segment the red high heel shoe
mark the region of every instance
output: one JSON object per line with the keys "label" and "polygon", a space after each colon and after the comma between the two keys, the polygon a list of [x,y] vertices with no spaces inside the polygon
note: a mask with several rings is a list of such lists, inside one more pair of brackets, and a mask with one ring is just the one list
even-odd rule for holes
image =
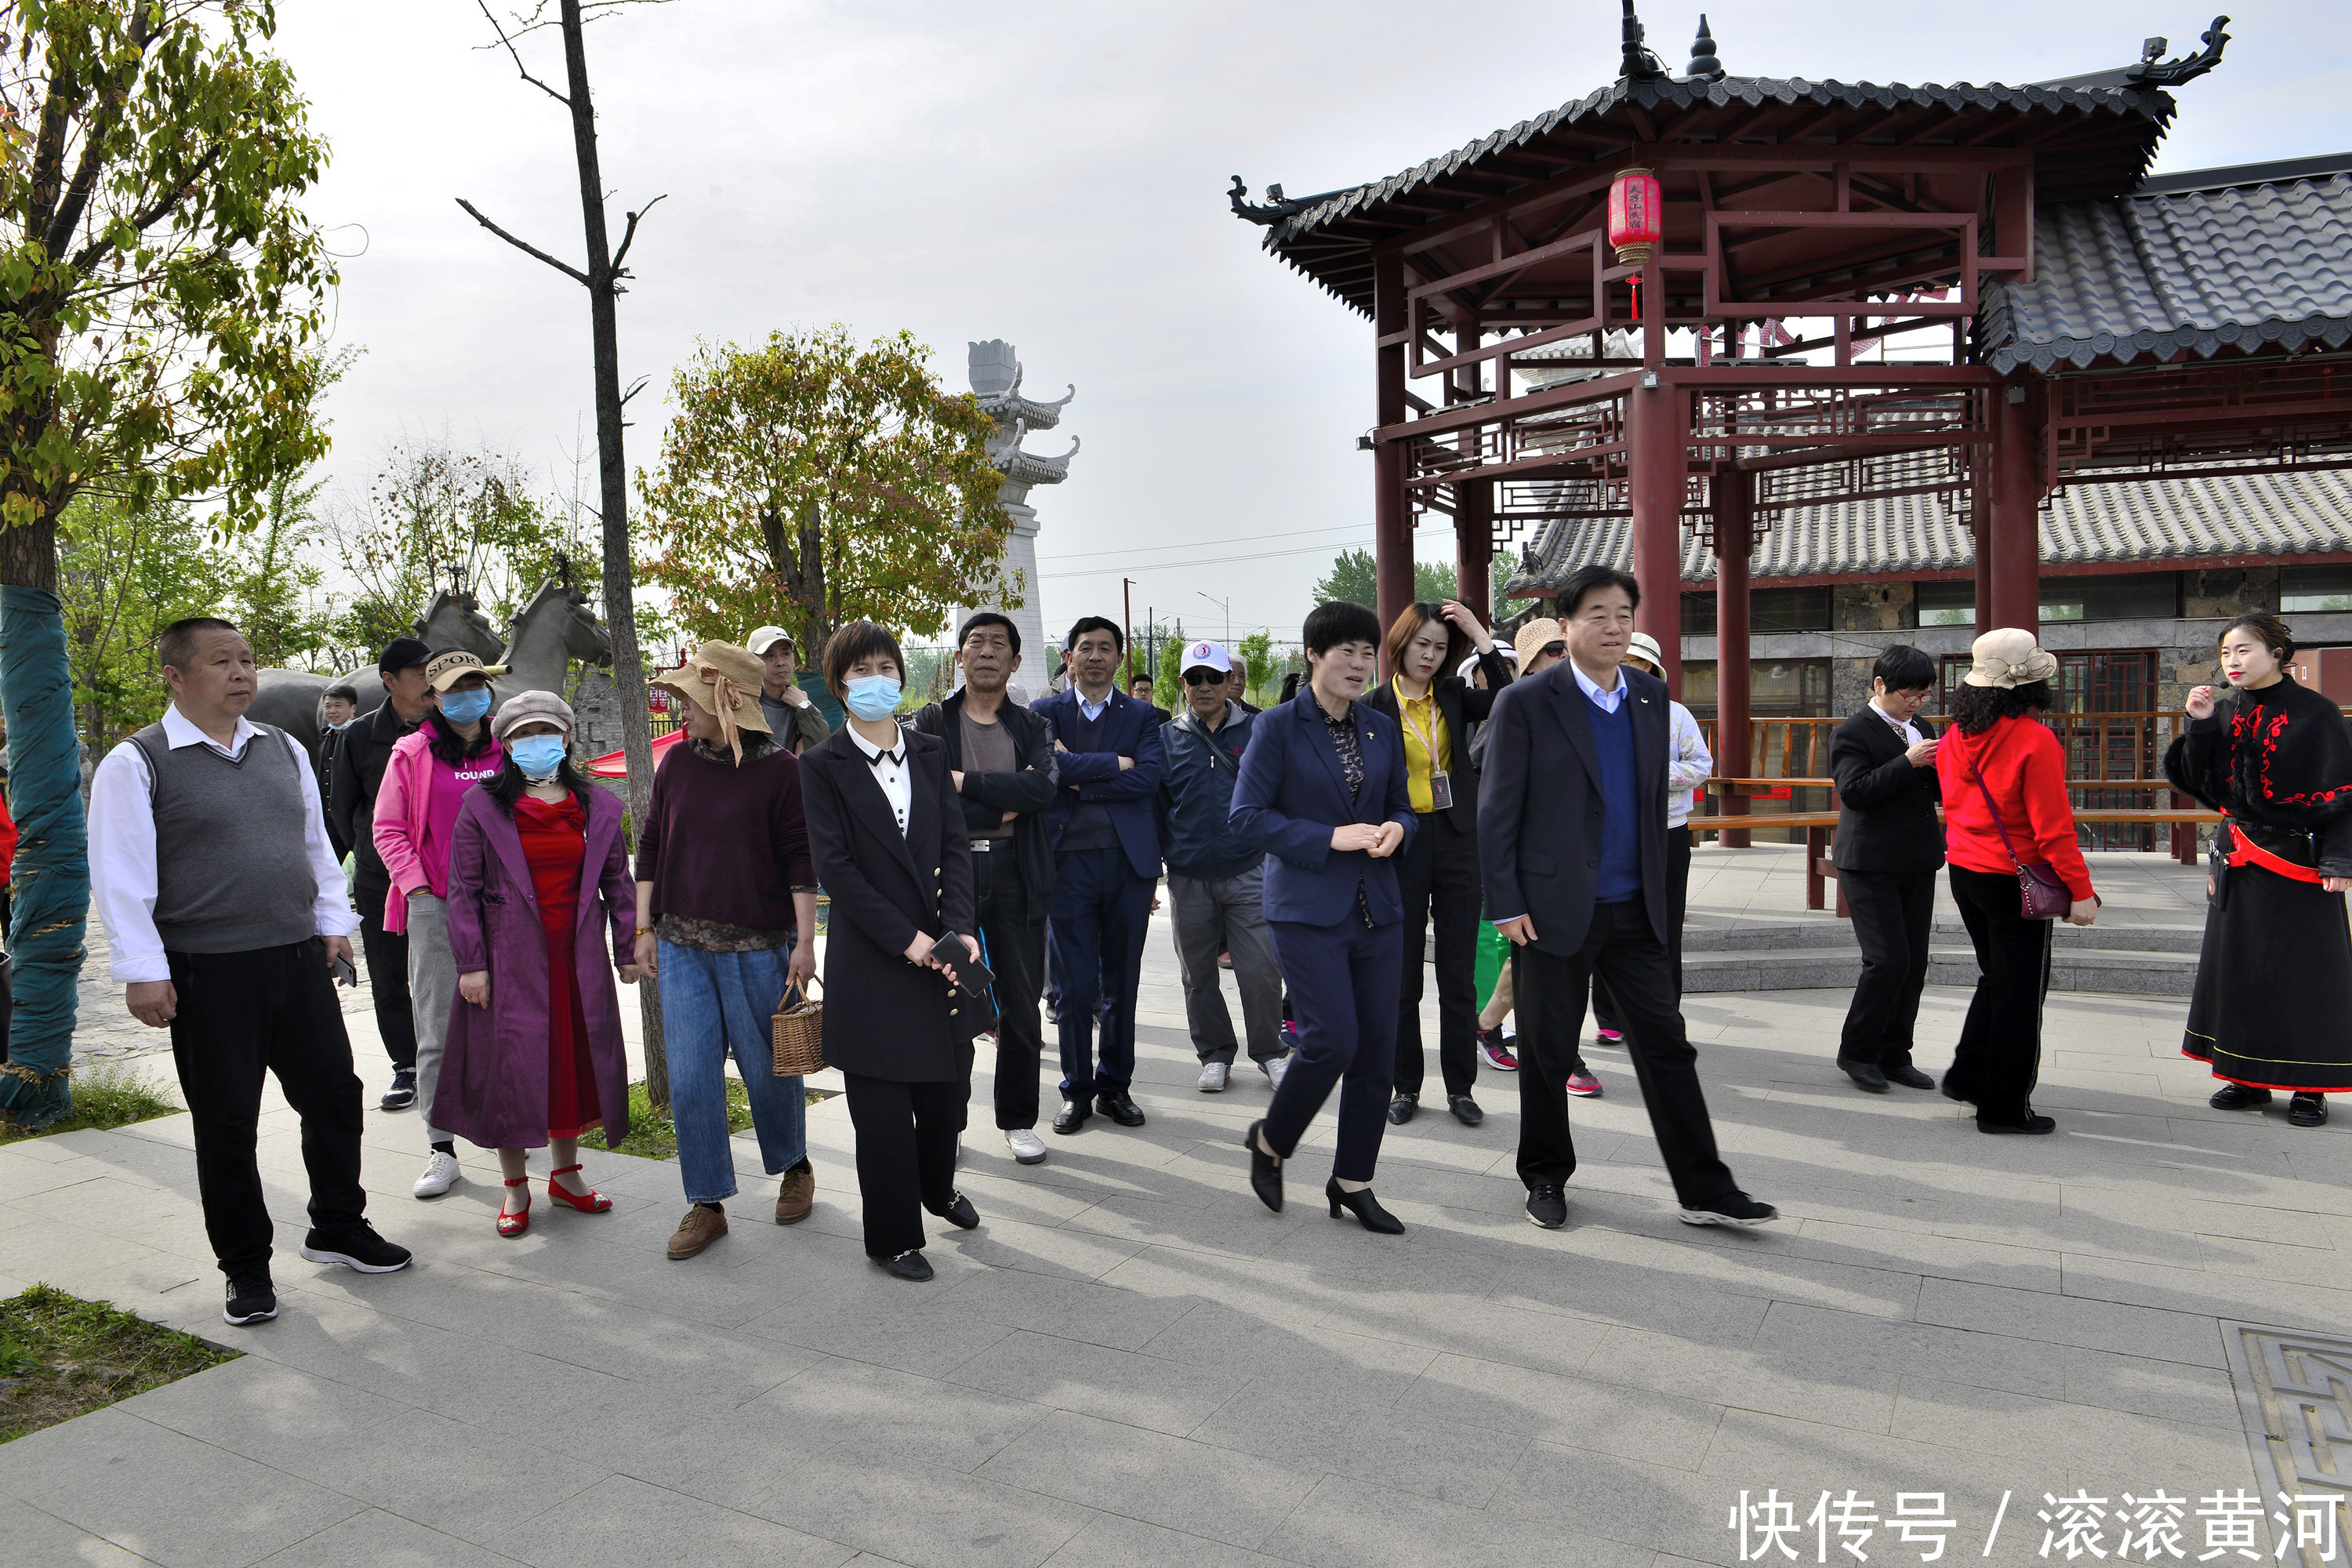
{"label": "red high heel shoe", "polygon": [[[499,1213],[497,1223],[498,1233],[504,1237],[512,1238],[524,1235],[530,1224],[529,1194],[526,1190],[526,1206],[524,1210],[515,1214]],[[528,1187],[529,1178],[525,1177],[504,1181],[504,1185],[509,1188]]]}
{"label": "red high heel shoe", "polygon": [[567,1205],[578,1212],[585,1214],[598,1214],[610,1211],[612,1201],[593,1189],[583,1195],[576,1195],[561,1187],[555,1178],[562,1174],[579,1172],[583,1166],[576,1164],[551,1171],[548,1192],[551,1198]]}

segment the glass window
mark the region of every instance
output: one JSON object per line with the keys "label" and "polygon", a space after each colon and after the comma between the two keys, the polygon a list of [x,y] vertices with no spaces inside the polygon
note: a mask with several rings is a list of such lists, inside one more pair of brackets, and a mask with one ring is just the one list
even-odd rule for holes
{"label": "glass window", "polygon": [[1832,627],[1832,591],[1828,585],[1751,591],[1751,628],[1754,633],[1825,631]]}
{"label": "glass window", "polygon": [[2179,614],[2179,574],[2169,572],[2098,575],[2042,579],[2040,619],[2046,622],[2071,622],[2174,618]]}
{"label": "glass window", "polygon": [[1718,627],[1718,598],[1716,592],[1710,590],[1703,592],[1684,592],[1681,596],[1681,630],[1684,636],[1715,636]]}
{"label": "glass window", "polygon": [[2283,566],[2281,573],[2280,609],[2282,613],[2352,612],[2352,563]]}
{"label": "glass window", "polygon": [[[1828,660],[1756,660],[1750,666],[1750,706],[1752,717],[1821,717],[1830,713],[1831,668]],[[1687,663],[1684,666],[1681,700],[1696,715],[1714,716],[1718,707],[1717,667],[1712,663]]]}
{"label": "glass window", "polygon": [[1975,622],[1974,583],[1972,579],[1922,581],[1915,584],[1917,611],[1917,624],[1921,626],[1973,626]]}

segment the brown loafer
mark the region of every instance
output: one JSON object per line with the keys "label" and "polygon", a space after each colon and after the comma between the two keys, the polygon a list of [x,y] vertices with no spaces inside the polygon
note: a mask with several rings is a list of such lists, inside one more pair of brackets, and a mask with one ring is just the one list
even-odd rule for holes
{"label": "brown loafer", "polygon": [[813,1167],[805,1159],[802,1163],[788,1171],[782,1176],[775,1207],[775,1222],[780,1225],[796,1224],[809,1216],[813,1208],[815,1185]]}
{"label": "brown loafer", "polygon": [[697,1256],[714,1241],[727,1233],[728,1222],[723,1212],[705,1207],[698,1204],[690,1206],[666,1247],[670,1260],[681,1260]]}

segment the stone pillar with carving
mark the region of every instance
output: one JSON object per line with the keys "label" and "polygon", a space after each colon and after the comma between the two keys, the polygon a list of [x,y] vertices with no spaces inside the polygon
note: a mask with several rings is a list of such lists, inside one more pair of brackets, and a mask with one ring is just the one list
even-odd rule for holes
{"label": "stone pillar with carving", "polygon": [[[1012,525],[1002,566],[1006,582],[1017,582],[1021,606],[1004,611],[1020,628],[1024,665],[1014,679],[1033,699],[1043,696],[1055,661],[1043,621],[1035,543],[1038,528],[1035,510],[1026,502],[1032,486],[1062,482],[1080,443],[1074,437],[1068,452],[1051,458],[1022,450],[1026,435],[1057,426],[1062,410],[1076,395],[1073,385],[1058,402],[1038,403],[1022,394],[1023,369],[1013,345],[998,339],[970,343],[969,373],[971,388],[996,427],[987,445],[990,461],[1003,477],[997,501]],[[1003,607],[998,595],[959,610],[945,634],[948,638],[971,609]]]}

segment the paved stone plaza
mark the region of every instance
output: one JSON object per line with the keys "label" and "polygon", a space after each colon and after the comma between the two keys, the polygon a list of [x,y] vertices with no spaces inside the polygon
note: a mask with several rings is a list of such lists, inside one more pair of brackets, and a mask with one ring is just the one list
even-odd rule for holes
{"label": "paved stone plaza", "polygon": [[[0,1151],[0,1291],[44,1279],[235,1346],[245,1358],[0,1448],[0,1560],[11,1564],[982,1564],[1646,1565],[1740,1560],[1730,1509],[1774,1488],[1803,1521],[1825,1489],[1895,1512],[1897,1492],[1945,1493],[1948,1561],[2042,1561],[2044,1493],[2184,1497],[2260,1489],[2225,1323],[2352,1337],[2352,1211],[2346,1121],[2315,1131],[2205,1106],[2211,1080],[2179,1055],[2180,997],[2053,994],[2039,1107],[2060,1120],[2055,1137],[1994,1140],[1934,1093],[1860,1094],[1829,1064],[1845,995],[1824,990],[1696,994],[1687,1009],[1721,1142],[1740,1180],[1784,1217],[1754,1234],[1680,1226],[1623,1054],[1592,1051],[1607,1098],[1575,1107],[1583,1160],[1560,1233],[1521,1218],[1513,1082],[1482,1076],[1483,1129],[1429,1113],[1389,1135],[1377,1189],[1411,1231],[1383,1239],[1321,1211],[1328,1113],[1277,1217],[1250,1196],[1239,1138],[1269,1097],[1253,1071],[1221,1097],[1198,1094],[1164,923],[1150,944],[1135,1131],[1096,1121],[1033,1170],[1011,1163],[976,1088],[964,1182],[985,1223],[968,1236],[939,1226],[929,1286],[888,1279],[861,1257],[848,1121],[837,1099],[811,1110],[819,1205],[805,1226],[778,1229],[748,1140],[732,1234],[694,1262],[661,1256],[682,1200],[669,1167],[592,1153],[587,1174],[617,1203],[601,1218],[536,1210],[525,1239],[495,1236],[495,1160],[467,1150],[467,1184],[433,1205],[406,1195],[420,1160],[413,1116],[370,1113],[366,1174],[380,1227],[418,1252],[411,1271],[373,1279],[300,1262],[298,1132],[281,1105],[266,1117],[263,1157],[280,1225],[278,1322],[229,1331],[198,1216],[184,1117]],[[1793,851],[1700,852],[1694,921],[1801,915]],[[2099,857],[2094,872],[2158,921],[2195,920],[2193,875],[2155,858]],[[1922,1015],[1922,1066],[1946,1064],[1967,993],[1931,988]],[[1862,1547],[1874,1563],[1922,1558],[1882,1523]],[[352,1018],[373,1094],[382,1063],[364,1011]]]}

